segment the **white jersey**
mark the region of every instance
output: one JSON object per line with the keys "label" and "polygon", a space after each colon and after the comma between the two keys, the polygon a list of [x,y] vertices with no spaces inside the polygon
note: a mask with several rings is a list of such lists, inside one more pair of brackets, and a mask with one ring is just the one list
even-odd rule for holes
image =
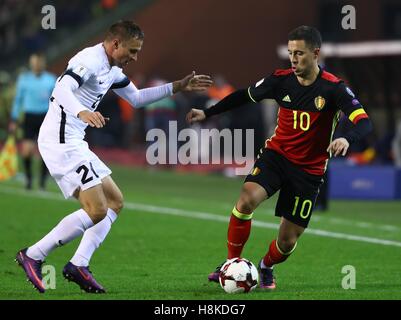
{"label": "white jersey", "polygon": [[140,107],[173,94],[173,85],[170,83],[160,86],[138,90],[134,85],[123,73],[121,68],[114,66],[110,66],[105,49],[101,43],[80,51],[69,61],[66,71],[58,78],[49,103],[49,109],[40,129],[38,143],[40,153],[50,173],[56,181],[66,198],[71,197],[78,188],[84,190],[102,182],[103,178],[111,174],[111,170],[90,150],[88,144],[83,141],[87,124],[78,118],[78,114],[82,111],[95,111],[100,101],[109,89],[113,89],[118,95],[127,101],[134,107]]}
{"label": "white jersey", "polygon": [[66,72],[61,77],[65,74],[71,74],[79,82],[80,86],[76,91],[75,95],[79,102],[89,110],[94,111],[97,107],[98,103],[110,88],[114,89],[120,87],[127,86],[130,82],[128,78],[123,74],[122,69],[116,66],[111,67],[102,44],[98,44],[98,45],[84,49],[77,54],[69,61]]}
{"label": "white jersey", "polygon": [[[102,98],[110,88],[119,88],[127,86],[130,82],[128,78],[123,73],[121,68],[114,66],[110,66],[105,50],[101,43],[91,47],[89,47],[77,53],[68,63],[66,71],[58,78],[49,103],[49,110],[41,127],[39,138],[39,142],[62,143],[71,140],[77,139],[82,140],[85,135],[85,131],[87,124],[80,120],[76,114],[72,114],[71,110],[83,111],[84,110],[95,111]],[[79,87],[72,92],[81,106],[74,106],[74,109],[70,109],[63,104],[62,98],[58,96],[56,90],[57,84],[65,75],[69,75],[77,81]]]}
{"label": "white jersey", "polygon": [[110,65],[105,49],[102,43],[92,47],[86,48],[75,55],[69,62],[66,71],[58,78],[50,100],[48,112],[42,125],[39,134],[38,143],[74,143],[74,141],[83,139],[85,135],[86,124],[78,118],[78,114],[82,111],[95,111],[100,101],[109,89],[113,89],[114,92],[124,99],[134,107],[141,107],[159,100],[173,94],[173,84],[169,83],[159,86],[138,90],[135,86],[123,73],[121,68]]}

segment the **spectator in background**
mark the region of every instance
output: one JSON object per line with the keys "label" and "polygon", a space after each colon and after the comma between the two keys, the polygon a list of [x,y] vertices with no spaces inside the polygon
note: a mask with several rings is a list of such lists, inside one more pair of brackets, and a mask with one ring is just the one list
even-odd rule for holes
{"label": "spectator in background", "polygon": [[[122,123],[123,121],[122,147],[130,149],[134,149],[138,147],[143,147],[145,139],[145,124],[145,114],[144,116],[145,111],[141,108],[137,109],[132,107],[128,102],[120,97],[118,97],[118,105],[121,113]],[[127,77],[134,83],[137,88],[142,88],[146,86],[146,81],[144,75],[140,73],[136,73],[132,74],[127,74]]]}
{"label": "spectator in background", "polygon": [[[222,75],[218,74],[214,76],[214,84],[207,92],[209,99],[205,104],[206,108],[208,108],[224,98],[236,90],[232,85],[231,86],[228,82]],[[197,125],[203,127],[214,128],[212,127],[221,128],[231,127],[230,126],[232,115],[223,115],[218,119],[213,119],[209,124],[203,123]]]}
{"label": "spectator in background", "polygon": [[394,159],[394,165],[395,163],[396,167],[401,168],[401,118],[398,122],[394,138],[392,142],[392,151]]}
{"label": "spectator in background", "polygon": [[117,98],[117,102],[120,112],[120,116],[122,124],[122,134],[121,147],[126,148],[130,148],[132,138],[134,134],[135,129],[134,124],[134,118],[136,113],[134,108],[131,107],[128,102],[123,99],[119,97]]}
{"label": "spectator in background", "polygon": [[[210,107],[230,94],[235,91],[235,88],[228,82],[224,76],[220,74],[213,75],[214,82],[213,86],[210,87],[207,92],[209,99],[205,104],[206,109]],[[220,144],[213,143],[209,140],[201,139],[199,147],[199,159],[203,162],[207,163],[210,156],[212,157],[212,163],[220,161],[220,157],[224,157],[223,151],[224,151],[223,145],[224,141],[220,140]],[[193,128],[198,131],[199,136],[201,133],[201,129],[209,129],[215,128],[219,129],[230,128],[231,130],[232,115],[226,114],[218,118],[214,118],[206,123],[197,123],[193,125]],[[219,139],[220,133],[212,131],[212,140]],[[212,155],[219,155],[219,159],[214,159]],[[219,150],[220,154],[217,154]]]}
{"label": "spectator in background", "polygon": [[[167,160],[169,153],[169,122],[172,121],[176,121],[177,117],[176,110],[176,103],[172,97],[167,97],[160,100],[149,104],[145,110],[145,136],[151,129],[161,129],[165,133],[167,141],[166,145],[166,149],[167,154],[165,156]],[[162,79],[155,78],[150,80],[148,86],[150,87],[163,85],[167,83],[166,81]],[[160,155],[163,157],[165,155]]]}
{"label": "spectator in background", "polygon": [[[12,109],[11,117],[11,121],[9,125],[9,131],[15,134],[17,127],[17,122],[21,113],[24,113],[24,119],[22,123],[23,137],[21,154],[23,159],[23,163],[25,171],[27,189],[32,189],[32,158],[34,154],[39,130],[48,109],[48,101],[55,84],[56,79],[55,75],[45,71],[46,65],[46,61],[44,56],[40,54],[32,54],[29,59],[30,70],[21,74],[17,79],[16,92]],[[42,162],[42,166],[40,180],[40,188],[44,190],[47,173],[46,165]]]}
{"label": "spectator in background", "polygon": [[377,164],[387,165],[391,165],[393,163],[392,152],[392,144],[395,138],[395,131],[394,127],[390,128],[392,127],[387,126],[384,133],[381,137],[376,140],[374,148],[374,162]]}
{"label": "spectator in background", "polygon": [[212,99],[218,101],[222,100],[225,97],[235,91],[234,87],[229,84],[225,78],[221,75],[216,75],[213,77],[214,81],[214,85],[209,88],[207,92],[211,100]]}
{"label": "spectator in background", "polygon": [[112,10],[116,7],[118,6],[118,0],[101,0],[101,7],[106,10]]}
{"label": "spectator in background", "polygon": [[[160,100],[149,104],[145,110],[145,129],[147,133],[150,130],[155,128],[160,129],[166,134],[166,138],[168,139],[169,127],[169,122],[177,119],[176,108],[176,104],[172,97],[167,97]],[[166,80],[154,78],[149,83],[149,87],[159,86],[163,85],[167,83]]]}
{"label": "spectator in background", "polygon": [[10,111],[13,98],[14,94],[14,88],[11,82],[11,78],[8,73],[4,71],[0,71],[0,140],[4,140],[6,138],[7,130],[8,119],[10,118]]}

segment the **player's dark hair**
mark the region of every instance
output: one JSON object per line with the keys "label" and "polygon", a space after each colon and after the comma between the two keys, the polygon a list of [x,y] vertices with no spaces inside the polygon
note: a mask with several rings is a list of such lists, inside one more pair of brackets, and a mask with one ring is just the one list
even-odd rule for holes
{"label": "player's dark hair", "polygon": [[288,39],[289,41],[296,40],[304,40],[306,45],[310,48],[312,49],[321,47],[322,41],[321,34],[316,28],[308,26],[300,26],[293,30],[288,34]]}
{"label": "player's dark hair", "polygon": [[132,21],[128,21],[126,20],[124,21],[119,21],[114,24],[109,28],[108,33],[106,39],[110,40],[117,37],[121,40],[128,40],[132,38],[138,39],[139,40],[143,40],[144,38],[144,32],[140,29],[141,28]]}

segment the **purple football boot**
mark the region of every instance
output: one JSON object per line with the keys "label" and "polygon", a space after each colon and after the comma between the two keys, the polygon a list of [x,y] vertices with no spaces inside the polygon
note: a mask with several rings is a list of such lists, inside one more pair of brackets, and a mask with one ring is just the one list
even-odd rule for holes
{"label": "purple football boot", "polygon": [[216,267],[215,271],[209,274],[208,276],[208,280],[212,282],[216,282],[219,283],[219,277],[221,268],[225,262],[222,263]]}
{"label": "purple football boot", "polygon": [[39,260],[35,260],[27,256],[26,252],[28,248],[26,248],[19,251],[16,256],[15,261],[23,268],[25,273],[27,277],[27,281],[29,281],[33,284],[34,288],[38,290],[40,293],[44,293],[45,289],[42,280],[42,274],[41,270],[43,262]]}
{"label": "purple football boot", "polygon": [[68,281],[72,281],[79,285],[81,289],[89,293],[106,293],[105,289],[99,284],[97,283],[88,267],[76,266],[69,261],[65,266],[63,270],[63,275]]}
{"label": "purple football boot", "polygon": [[271,268],[262,268],[261,266],[262,260],[261,260],[258,265],[259,276],[260,288],[263,289],[272,290],[276,289],[276,282],[275,278],[273,274],[273,269]]}

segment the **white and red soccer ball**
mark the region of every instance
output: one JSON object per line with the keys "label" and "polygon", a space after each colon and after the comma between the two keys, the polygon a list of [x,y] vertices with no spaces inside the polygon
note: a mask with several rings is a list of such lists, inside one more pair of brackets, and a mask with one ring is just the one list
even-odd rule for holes
{"label": "white and red soccer ball", "polygon": [[223,265],[220,270],[219,281],[222,288],[228,293],[247,293],[251,291],[257,287],[258,281],[258,272],[254,264],[250,261],[244,258],[234,258],[226,261]]}

